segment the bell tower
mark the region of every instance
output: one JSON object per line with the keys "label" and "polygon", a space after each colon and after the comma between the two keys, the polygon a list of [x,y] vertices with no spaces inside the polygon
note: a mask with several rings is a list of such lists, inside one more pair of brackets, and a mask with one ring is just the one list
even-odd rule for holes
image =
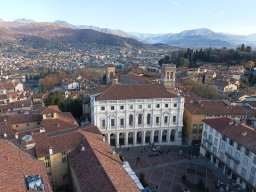
{"label": "bell tower", "polygon": [[160,83],[166,87],[168,89],[175,89],[175,81],[176,69],[176,65],[174,64],[163,64],[161,70],[161,76]]}
{"label": "bell tower", "polygon": [[111,64],[107,64],[105,65],[106,69],[106,84],[110,84],[112,79],[115,77],[115,65]]}

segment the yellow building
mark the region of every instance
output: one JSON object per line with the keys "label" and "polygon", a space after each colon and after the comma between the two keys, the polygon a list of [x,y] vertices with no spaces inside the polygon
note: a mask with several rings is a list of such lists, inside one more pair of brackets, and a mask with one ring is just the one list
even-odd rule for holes
{"label": "yellow building", "polygon": [[206,118],[221,117],[228,117],[233,118],[239,121],[244,121],[248,118],[246,117],[251,117],[255,116],[256,112],[248,107],[238,106],[229,106],[225,105],[222,101],[212,100],[203,100],[197,96],[193,95],[195,94],[190,94],[185,97],[184,123],[183,132],[186,138],[187,143],[191,145],[198,144],[200,144],[202,132],[203,124],[202,120]]}

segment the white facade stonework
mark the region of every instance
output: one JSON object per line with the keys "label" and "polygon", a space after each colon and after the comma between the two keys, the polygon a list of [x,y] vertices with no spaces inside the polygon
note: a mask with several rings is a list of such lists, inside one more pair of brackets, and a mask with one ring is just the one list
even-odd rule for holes
{"label": "white facade stonework", "polygon": [[[248,149],[248,146],[255,147],[255,142],[256,134],[250,129],[227,118],[215,118],[217,119],[205,120],[203,128],[203,132],[201,141],[200,152],[201,155],[207,158],[217,167],[221,168],[224,174],[228,175],[233,181],[235,183],[241,184],[246,191],[253,191],[256,187],[256,157],[255,150]],[[216,124],[214,121],[219,121],[218,128],[208,125],[212,123]],[[249,145],[244,145],[244,143],[248,143]],[[211,123],[207,123],[208,120]]]}
{"label": "white facade stonework", "polygon": [[96,125],[105,136],[109,144],[116,147],[123,146],[132,146],[153,144],[160,145],[181,145],[181,134],[183,123],[184,98],[178,96],[170,98],[154,98],[138,99],[104,100],[97,100],[97,96],[91,96],[91,119],[94,125]]}

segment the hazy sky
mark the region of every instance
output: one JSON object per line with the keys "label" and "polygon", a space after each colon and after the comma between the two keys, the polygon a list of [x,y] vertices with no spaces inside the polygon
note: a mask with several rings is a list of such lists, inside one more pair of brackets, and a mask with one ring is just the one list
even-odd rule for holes
{"label": "hazy sky", "polygon": [[184,30],[199,28],[208,28],[217,32],[221,32],[237,34],[245,34],[256,33],[256,0],[0,0],[0,18],[9,21],[21,18],[31,19],[37,21],[47,21],[64,20],[72,24],[89,25],[114,29],[119,29],[130,32],[157,33],[175,33]]}

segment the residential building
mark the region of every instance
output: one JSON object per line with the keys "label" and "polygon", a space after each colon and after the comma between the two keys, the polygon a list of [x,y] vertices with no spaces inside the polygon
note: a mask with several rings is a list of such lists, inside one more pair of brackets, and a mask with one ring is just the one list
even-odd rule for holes
{"label": "residential building", "polygon": [[200,154],[205,157],[209,159],[216,167],[222,169],[223,173],[228,175],[232,179],[233,183],[237,183],[241,184],[245,191],[254,191],[256,187],[256,146],[256,132],[251,128],[242,124],[236,122],[229,118],[216,118],[212,119],[206,119],[202,121],[204,122],[203,129],[203,134],[201,142],[200,150]]}
{"label": "residential building", "polygon": [[25,152],[21,150],[14,145],[10,142],[6,140],[0,139],[0,157],[1,161],[0,166],[0,176],[1,180],[0,185],[0,191],[4,192],[13,191],[25,192],[32,191],[37,191],[52,192],[52,190],[47,174],[45,167],[43,162],[35,159]]}
{"label": "residential building", "polygon": [[97,126],[106,137],[109,144],[113,146],[119,147],[120,145],[125,146],[145,145],[150,143],[174,145],[181,145],[181,133],[183,122],[184,98],[167,91],[164,85],[154,84],[155,85],[145,84],[138,84],[136,85],[113,85],[103,92],[103,93],[91,96],[90,107],[91,105],[91,120],[93,124]]}
{"label": "residential building", "polygon": [[79,88],[79,83],[75,81],[71,80],[65,80],[61,83],[63,84],[61,85],[63,90],[78,90]]}
{"label": "residential building", "polygon": [[247,118],[251,117],[255,117],[255,113],[256,114],[254,110],[248,107],[244,106],[229,106],[225,105],[222,101],[212,100],[204,100],[201,98],[191,93],[190,93],[185,96],[184,124],[183,131],[185,135],[187,143],[192,145],[196,144],[200,144],[202,134],[203,122],[202,120],[207,118],[224,117],[228,117],[233,118],[242,122],[245,122]]}

